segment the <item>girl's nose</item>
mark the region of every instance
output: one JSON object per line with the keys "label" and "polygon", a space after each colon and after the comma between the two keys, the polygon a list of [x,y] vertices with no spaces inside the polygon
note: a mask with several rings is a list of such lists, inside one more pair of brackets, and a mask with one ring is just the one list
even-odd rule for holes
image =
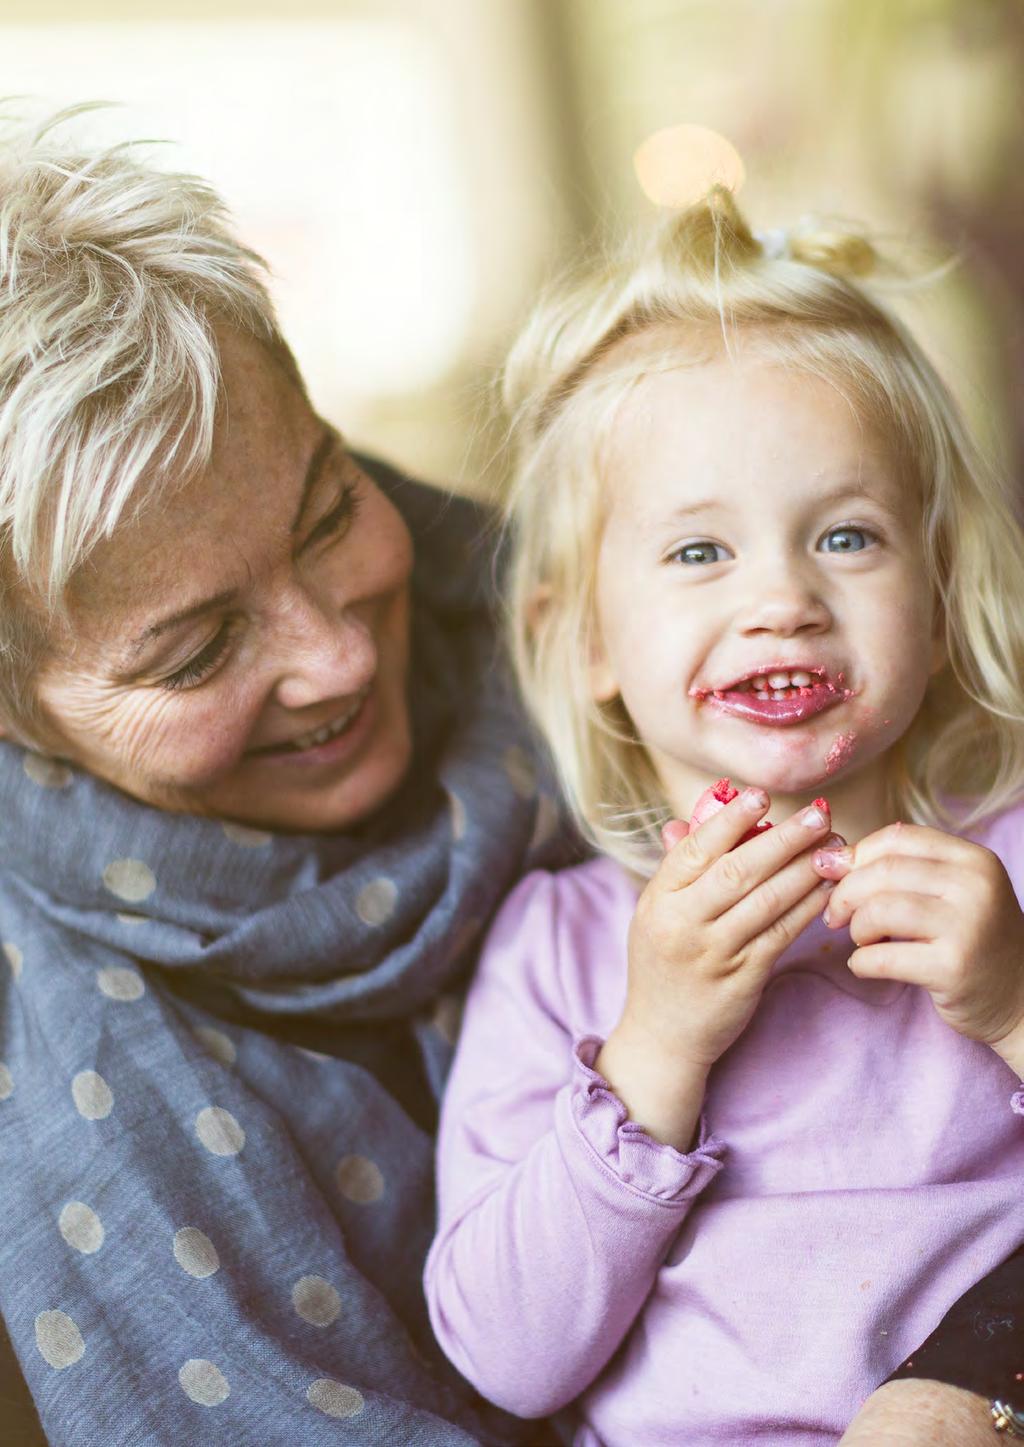
{"label": "girl's nose", "polygon": [[809,579],[804,579],[795,573],[784,578],[766,578],[754,589],[739,618],[740,630],[747,635],[767,634],[787,638],[802,633],[818,633],[827,628],[831,621],[831,613],[825,601]]}
{"label": "girl's nose", "polygon": [[304,595],[290,601],[286,616],[279,620],[274,645],[273,665],[277,675],[273,697],[285,708],[296,709],[352,695],[372,680],[377,666],[377,649],[368,621],[359,609],[329,608]]}

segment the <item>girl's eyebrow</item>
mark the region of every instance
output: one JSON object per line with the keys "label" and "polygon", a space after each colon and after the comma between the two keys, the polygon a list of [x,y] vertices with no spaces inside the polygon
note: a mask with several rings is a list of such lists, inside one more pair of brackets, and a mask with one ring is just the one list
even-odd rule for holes
{"label": "girl's eyebrow", "polygon": [[725,509],[728,505],[722,498],[710,498],[700,500],[672,510],[667,520],[672,523],[678,522],[695,515],[706,512]]}
{"label": "girl's eyebrow", "polygon": [[[815,506],[823,506],[849,500],[859,500],[872,502],[890,512],[894,511],[892,502],[884,496],[883,489],[861,479],[842,482],[830,489],[814,496],[812,500]],[[719,496],[697,500],[672,510],[667,519],[668,523],[676,523],[702,513],[727,510],[731,506],[727,500]]]}
{"label": "girl's eyebrow", "polygon": [[[228,589],[184,607],[147,626],[128,646],[123,667],[129,668],[148,644],[155,638],[170,630],[203,614],[224,607],[236,598],[238,589]],[[310,496],[322,473],[324,465],[339,438],[336,430],[326,424],[308,461],[298,506],[290,529],[293,536],[298,531]]]}

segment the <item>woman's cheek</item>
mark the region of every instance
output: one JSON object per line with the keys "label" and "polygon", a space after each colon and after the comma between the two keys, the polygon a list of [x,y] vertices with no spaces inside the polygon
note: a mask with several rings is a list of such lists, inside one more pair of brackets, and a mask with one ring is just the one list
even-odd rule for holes
{"label": "woman's cheek", "polygon": [[120,700],[113,719],[92,734],[113,752],[112,764],[132,787],[191,790],[208,786],[239,762],[251,730],[235,699],[218,697],[219,690],[215,689],[174,692],[152,689],[134,692]]}
{"label": "woman's cheek", "polygon": [[170,697],[170,706],[147,719],[143,744],[147,771],[166,785],[191,791],[205,789],[217,783],[241,763],[254,731],[259,714],[259,703],[226,686]]}

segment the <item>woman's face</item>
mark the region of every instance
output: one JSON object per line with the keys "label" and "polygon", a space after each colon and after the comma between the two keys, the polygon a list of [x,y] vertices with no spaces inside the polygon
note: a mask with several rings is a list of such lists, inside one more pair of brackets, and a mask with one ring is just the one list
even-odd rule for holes
{"label": "woman's face", "polygon": [[139,799],[165,809],[215,816],[276,830],[306,832],[341,830],[372,813],[395,789],[408,767],[411,745],[406,689],[412,545],[406,526],[393,505],[347,455],[339,438],[312,410],[288,376],[257,343],[227,331],[220,335],[224,396],[211,464],[199,478],[127,524],[97,548],[71,588],[68,630],[58,640],[39,680],[39,697],[53,734],[52,749]]}

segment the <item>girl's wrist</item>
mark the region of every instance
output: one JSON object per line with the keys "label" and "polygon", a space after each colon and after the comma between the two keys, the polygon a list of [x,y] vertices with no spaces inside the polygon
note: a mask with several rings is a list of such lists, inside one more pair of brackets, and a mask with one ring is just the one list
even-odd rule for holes
{"label": "girl's wrist", "polygon": [[1013,1070],[1019,1080],[1024,1082],[1024,1019],[1016,1027],[999,1041],[990,1045],[996,1054]]}
{"label": "girl's wrist", "polygon": [[623,1019],[609,1035],[594,1063],[594,1068],[606,1080],[628,1111],[630,1119],[654,1139],[685,1154],[694,1147],[710,1066],[689,1060],[683,1052],[667,1049],[648,1033]]}

